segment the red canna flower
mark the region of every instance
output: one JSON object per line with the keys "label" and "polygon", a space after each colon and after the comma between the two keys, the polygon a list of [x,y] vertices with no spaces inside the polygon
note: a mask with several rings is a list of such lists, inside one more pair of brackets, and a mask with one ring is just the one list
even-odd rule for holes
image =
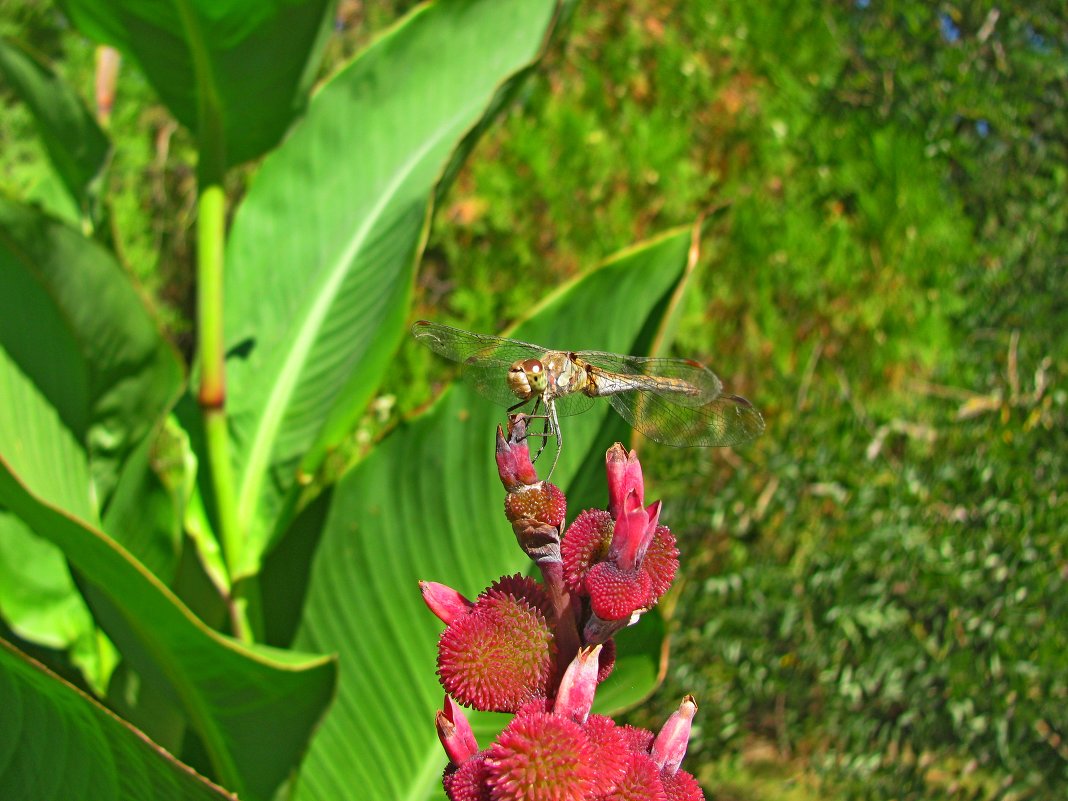
{"label": "red canna flower", "polygon": [[[441,779],[449,801],[703,801],[703,792],[692,775],[680,769],[697,704],[688,695],[658,734],[590,714],[597,686],[611,673],[615,658],[614,632],[634,622],[668,590],[678,569],[678,549],[669,528],[659,524],[660,502],[644,505],[644,478],[636,453],[616,444],[605,454],[609,493],[608,510],[583,510],[562,535],[567,501],[559,488],[539,480],[531,464],[523,414],[511,417],[507,436],[498,426],[496,460],[506,493],[505,513],[523,550],[540,568],[544,584],[518,574],[500,578],[473,601],[449,587],[433,582],[419,582],[427,607],[446,624],[438,645],[438,675],[448,695],[436,718],[437,733],[450,762]],[[514,713],[513,719],[489,748],[481,751],[459,703],[479,709]]]}

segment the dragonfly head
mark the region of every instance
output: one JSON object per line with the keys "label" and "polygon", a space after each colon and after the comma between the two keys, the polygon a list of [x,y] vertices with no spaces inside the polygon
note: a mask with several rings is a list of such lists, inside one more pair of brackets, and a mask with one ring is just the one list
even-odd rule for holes
{"label": "dragonfly head", "polygon": [[522,401],[544,393],[546,386],[546,376],[544,366],[540,360],[533,359],[515,361],[510,368],[507,377],[508,386],[515,395]]}

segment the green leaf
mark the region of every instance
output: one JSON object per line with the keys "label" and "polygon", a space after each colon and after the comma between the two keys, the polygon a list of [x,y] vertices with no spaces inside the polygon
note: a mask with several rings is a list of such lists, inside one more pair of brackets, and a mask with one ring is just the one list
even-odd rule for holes
{"label": "green leaf", "polygon": [[334,1],[236,0],[221,4],[212,0],[165,0],[149,3],[138,0],[63,0],[61,4],[75,25],[92,38],[113,45],[136,62],[175,117],[201,139],[201,148],[223,146],[227,164],[233,165],[257,157],[276,145],[303,106],[318,68],[322,45],[333,21]]}
{"label": "green leaf", "polygon": [[34,491],[91,523],[108,501],[124,461],[176,398],[181,382],[181,369],[174,350],[161,336],[155,322],[113,256],[75,230],[28,207],[0,199],[0,387],[5,386],[19,402],[0,405],[0,452]]}
{"label": "green leaf", "polygon": [[[181,376],[177,360],[112,255],[74,230],[34,210],[0,198],[0,398],[0,455],[35,493],[86,522],[96,523],[125,463],[177,392]],[[5,580],[0,599],[8,623],[26,639],[54,647],[71,646],[90,683],[98,687],[105,681],[109,661],[99,649],[98,635],[71,580],[63,554],[15,524],[4,528]],[[139,531],[143,521],[132,514],[128,521],[131,530]]]}
{"label": "green leaf", "polygon": [[0,39],[0,71],[30,109],[36,122],[45,149],[73,202],[83,215],[95,221],[97,216],[93,207],[93,183],[102,172],[109,158],[110,142],[78,95],[50,69],[15,42]]}
{"label": "green leaf", "polygon": [[185,462],[186,444],[178,427],[161,422],[157,429],[146,436],[125,462],[114,493],[103,518],[103,528],[164,583],[171,584],[182,549],[182,513],[187,503],[187,486],[192,480],[187,473],[193,469]]}
{"label": "green leaf", "polygon": [[[371,798],[421,798],[438,794],[444,759],[432,724],[443,695],[435,674],[435,648],[441,625],[423,606],[417,580],[441,581],[472,597],[500,575],[529,568],[502,513],[503,494],[493,458],[495,429],[505,416],[485,400],[459,387],[447,391],[427,413],[400,429],[335,487],[324,533],[315,555],[303,618],[296,640],[300,647],[338,652],[342,670],[338,701],[314,741],[297,788],[299,799],[343,798],[355,786]],[[556,293],[515,333],[521,338],[553,346],[630,352],[654,330],[686,265],[691,232],[684,229],[632,250]],[[609,441],[594,441],[609,406],[603,402],[586,414],[565,419],[566,443],[555,478],[566,481],[582,463],[593,463],[601,473]],[[602,478],[599,506],[607,501],[607,488]]]}
{"label": "green leaf", "polygon": [[268,799],[300,759],[314,726],[330,701],[337,676],[333,658],[313,657],[264,647],[246,648],[206,627],[155,577],[103,533],[41,501],[16,479],[8,465],[0,460],[0,503],[38,534],[60,547],[85,581],[97,619],[148,686],[165,687],[180,704],[204,746],[219,780],[248,800]]}
{"label": "green leaf", "polygon": [[13,648],[9,643],[0,639],[0,704],[5,722],[0,728],[0,798],[45,801],[74,798],[91,798],[95,801],[143,801],[147,799],[172,799],[186,801],[234,799],[233,795],[209,783],[111,712]]}
{"label": "green leaf", "polygon": [[310,474],[348,432],[378,386],[403,335],[417,255],[425,239],[429,207],[443,170],[463,137],[483,120],[503,82],[537,58],[555,7],[551,0],[479,0],[424,5],[379,40],[317,93],[305,117],[278,151],[265,161],[235,219],[227,253],[228,412],[236,444],[239,521],[250,537],[246,563],[236,567],[236,576],[254,574],[273,534],[287,524],[284,500],[296,484],[299,469]]}
{"label": "green leaf", "polygon": [[0,511],[0,605],[5,623],[23,640],[55,650],[69,652],[71,662],[76,665],[94,691],[102,693],[106,686],[117,655],[97,629],[90,612],[76,587],[63,554],[48,541],[38,537],[13,515]]}

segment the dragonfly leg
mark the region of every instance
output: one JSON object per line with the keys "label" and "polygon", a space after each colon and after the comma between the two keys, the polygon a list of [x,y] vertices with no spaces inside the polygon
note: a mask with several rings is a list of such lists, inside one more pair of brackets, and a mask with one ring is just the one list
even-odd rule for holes
{"label": "dragonfly leg", "polygon": [[556,467],[559,459],[562,448],[562,436],[559,425],[555,404],[551,403],[546,403],[546,421],[547,427],[546,438],[550,433],[556,436],[556,454],[552,465],[549,472],[545,477],[544,481],[548,481]]}
{"label": "dragonfly leg", "polygon": [[[542,397],[538,396],[535,401],[534,405],[532,409],[531,419],[535,419],[540,418],[546,421],[542,432],[536,434],[528,432],[528,436],[536,436],[541,437],[541,444],[537,452],[531,460],[532,464],[537,461],[544,449],[547,438],[548,414],[542,415],[537,414],[542,402]],[[548,412],[548,403],[546,411]]]}

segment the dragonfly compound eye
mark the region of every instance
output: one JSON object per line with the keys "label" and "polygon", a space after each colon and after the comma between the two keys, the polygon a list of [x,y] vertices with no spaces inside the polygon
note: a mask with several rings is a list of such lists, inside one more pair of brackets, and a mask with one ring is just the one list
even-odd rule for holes
{"label": "dragonfly compound eye", "polygon": [[544,367],[541,361],[534,359],[527,359],[522,362],[522,368],[532,392],[539,393],[543,392],[546,387],[546,376]]}
{"label": "dragonfly compound eye", "polygon": [[514,362],[509,369],[507,376],[507,383],[509,388],[515,396],[522,400],[526,400],[536,394],[536,390],[532,389],[527,373],[524,360]]}

